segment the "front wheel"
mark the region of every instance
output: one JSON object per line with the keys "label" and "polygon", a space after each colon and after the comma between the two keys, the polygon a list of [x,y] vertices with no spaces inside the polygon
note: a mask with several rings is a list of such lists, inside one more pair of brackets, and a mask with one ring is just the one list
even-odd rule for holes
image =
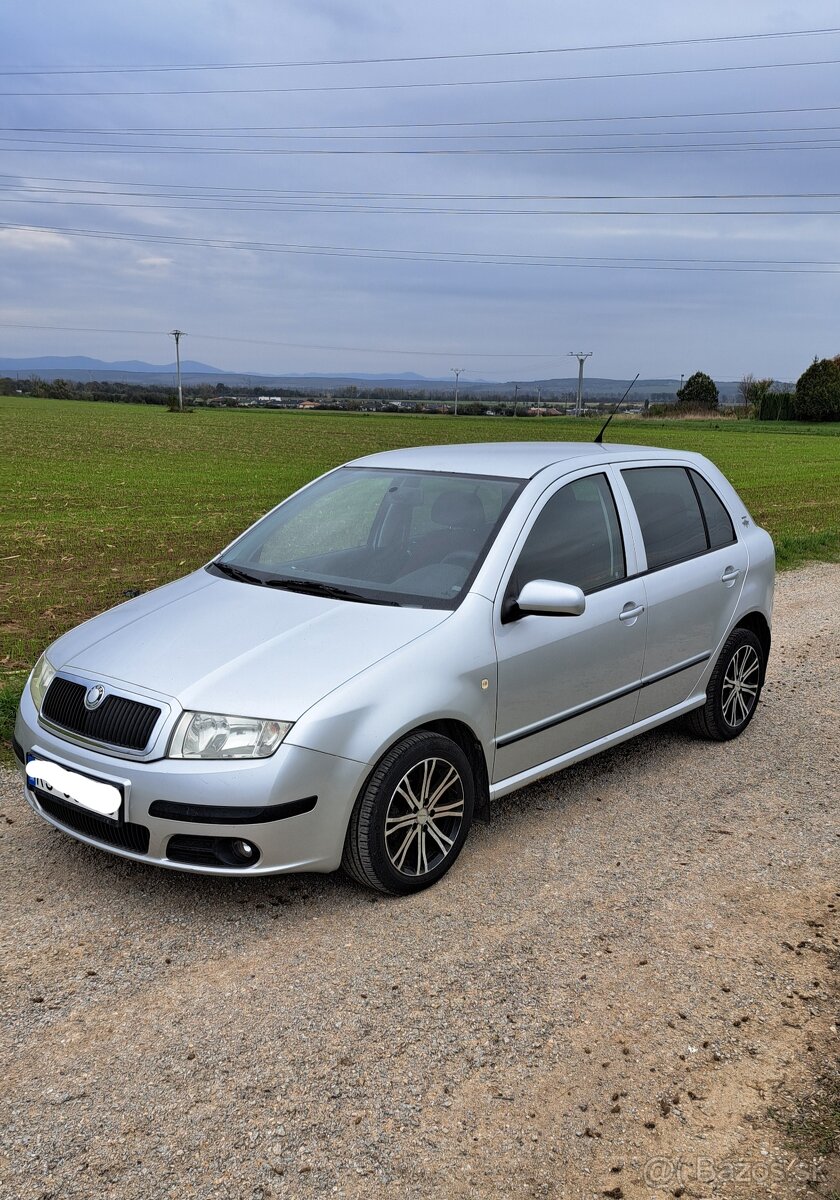
{"label": "front wheel", "polygon": [[406,737],[384,756],[370,777],[352,812],[342,860],[343,869],[358,883],[389,894],[407,894],[421,890],[439,880],[454,863],[466,839],[472,819],[474,803],[474,781],[468,759],[459,746],[449,738],[426,730]]}
{"label": "front wheel", "polygon": [[699,736],[718,741],[729,740],[739,735],[750,722],[757,706],[763,682],[765,665],[764,650],[758,638],[748,629],[736,628],[726,641],[709,680],[705,704],[687,715],[689,727]]}

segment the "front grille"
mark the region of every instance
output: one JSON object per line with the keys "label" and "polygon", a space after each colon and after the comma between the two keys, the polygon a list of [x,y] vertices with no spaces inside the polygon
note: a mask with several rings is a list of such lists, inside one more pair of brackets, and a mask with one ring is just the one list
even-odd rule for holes
{"label": "front grille", "polygon": [[89,711],[83,703],[87,688],[82,684],[56,676],[48,689],[41,712],[43,717],[56,725],[84,736],[92,740],[139,751],[145,750],[161,711],[158,707],[112,694],[107,695],[98,708]]}
{"label": "front grille", "polygon": [[57,799],[38,788],[33,790],[39,804],[46,814],[71,829],[95,840],[120,848],[143,854],[148,853],[149,841],[149,831],[146,827],[128,822],[117,823],[80,809]]}

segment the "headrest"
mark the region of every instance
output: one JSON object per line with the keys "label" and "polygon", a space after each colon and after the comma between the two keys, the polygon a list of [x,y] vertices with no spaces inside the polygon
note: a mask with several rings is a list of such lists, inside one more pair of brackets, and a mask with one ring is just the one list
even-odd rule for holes
{"label": "headrest", "polygon": [[448,528],[473,529],[486,524],[486,517],[480,500],[474,493],[454,492],[440,494],[431,506],[431,519],[434,523]]}

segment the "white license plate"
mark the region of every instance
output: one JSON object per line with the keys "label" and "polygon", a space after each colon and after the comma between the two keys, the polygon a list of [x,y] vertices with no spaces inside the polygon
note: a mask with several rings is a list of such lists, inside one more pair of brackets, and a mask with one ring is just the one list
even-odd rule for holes
{"label": "white license plate", "polygon": [[121,790],[116,786],[65,768],[56,763],[33,756],[28,756],[26,766],[27,781],[31,787],[35,787],[59,799],[76,805],[98,815],[115,821],[119,820],[122,797]]}

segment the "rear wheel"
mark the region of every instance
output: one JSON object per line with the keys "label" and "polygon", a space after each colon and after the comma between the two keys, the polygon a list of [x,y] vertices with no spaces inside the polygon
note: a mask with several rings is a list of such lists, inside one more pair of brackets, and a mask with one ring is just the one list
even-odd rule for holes
{"label": "rear wheel", "polygon": [[746,728],[753,716],[758,702],[763,682],[765,665],[763,648],[758,638],[750,630],[739,628],[734,630],[725,643],[711,676],[704,706],[688,714],[688,726],[699,736],[714,740],[728,740],[737,736]]}
{"label": "rear wheel", "polygon": [[406,737],[382,758],[357,801],[348,828],[342,863],[344,870],[359,883],[386,893],[405,894],[421,890],[441,878],[454,863],[467,837],[474,808],[474,783],[468,759],[459,746],[448,738],[425,730]]}

